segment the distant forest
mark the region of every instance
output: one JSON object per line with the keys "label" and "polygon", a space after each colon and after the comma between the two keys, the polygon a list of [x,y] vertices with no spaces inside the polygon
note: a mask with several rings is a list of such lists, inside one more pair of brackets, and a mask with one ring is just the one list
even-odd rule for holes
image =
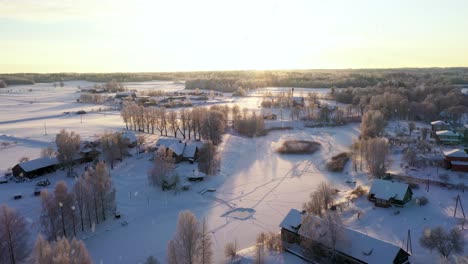
{"label": "distant forest", "polygon": [[136,82],[158,80],[166,80],[173,81],[186,80],[186,89],[203,89],[227,92],[234,92],[240,87],[247,89],[267,87],[271,86],[280,87],[332,88],[365,87],[374,86],[383,81],[396,81],[412,79],[431,79],[450,84],[468,84],[468,68],[433,68],[411,69],[371,69],[349,70],[284,70],[262,71],[217,71],[183,72],[137,73],[58,73],[44,74],[30,73],[0,74],[0,87],[6,87],[7,85],[28,84],[77,80],[85,80],[95,82],[107,82],[113,80],[120,82]]}

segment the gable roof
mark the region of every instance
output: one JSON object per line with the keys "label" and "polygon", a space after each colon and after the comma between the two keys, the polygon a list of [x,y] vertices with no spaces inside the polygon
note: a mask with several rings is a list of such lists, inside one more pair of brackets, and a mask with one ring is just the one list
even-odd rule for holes
{"label": "gable roof", "polygon": [[183,152],[183,157],[186,158],[194,158],[196,153],[197,149],[199,149],[203,146],[203,142],[199,141],[196,141],[188,140],[187,139],[185,148]]}
{"label": "gable roof", "polygon": [[458,136],[458,134],[454,132],[447,130],[440,130],[442,131],[438,131],[437,130],[436,135],[441,136],[441,135],[444,136]]}
{"label": "gable roof", "polygon": [[440,120],[435,121],[431,122],[431,125],[442,125],[446,124],[446,123]]}
{"label": "gable roof", "polygon": [[131,144],[132,144],[137,142],[137,138],[133,132],[129,131],[123,131],[122,134],[123,138],[128,139]]}
{"label": "gable roof", "polygon": [[[401,250],[407,254],[406,252],[399,247],[393,244],[387,242],[367,235],[344,226],[341,226],[340,233],[336,242],[335,249],[339,252],[348,256],[350,256],[363,262],[370,264],[392,264],[400,251]],[[322,232],[327,232],[328,229],[324,220],[316,216],[312,216],[305,219],[305,223],[302,225],[314,224],[314,230],[319,230],[318,235]],[[299,232],[301,236],[310,237],[301,228]],[[321,241],[319,237],[317,240],[326,246],[328,246]],[[322,235],[325,239],[330,236]]]}
{"label": "gable roof", "polygon": [[40,158],[24,162],[17,164],[26,172],[30,172],[39,169],[51,166],[58,165],[59,163],[58,159],[55,157],[52,158],[48,157],[42,157],[44,158]]}
{"label": "gable roof", "polygon": [[397,200],[403,200],[409,187],[409,185],[405,183],[402,183],[385,180],[378,179],[374,179],[373,183],[369,192],[369,194],[374,194],[374,198],[388,200],[391,198],[393,198]]}
{"label": "gable roof", "polygon": [[457,149],[453,149],[449,151],[444,151],[443,153],[446,157],[461,158],[468,158],[468,153],[467,153],[463,150]]}
{"label": "gable roof", "polygon": [[185,147],[185,143],[181,143],[177,142],[172,144],[168,147],[172,152],[178,156],[182,155],[182,154],[184,151]]}
{"label": "gable roof", "polygon": [[161,137],[157,140],[156,145],[158,147],[159,147],[163,146],[167,148],[168,147],[175,143],[180,143],[183,142],[179,139],[175,138],[164,137]]}
{"label": "gable roof", "polygon": [[283,220],[280,224],[279,226],[282,228],[292,232],[297,233],[301,225],[302,221],[302,216],[301,212],[295,209],[291,209]]}

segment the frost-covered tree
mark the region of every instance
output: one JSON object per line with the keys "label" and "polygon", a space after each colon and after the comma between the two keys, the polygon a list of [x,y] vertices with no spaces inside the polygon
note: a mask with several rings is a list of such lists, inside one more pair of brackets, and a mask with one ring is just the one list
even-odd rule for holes
{"label": "frost-covered tree", "polygon": [[334,200],[334,196],[335,192],[328,183],[322,182],[315,191],[310,194],[310,200],[303,205],[304,210],[315,215],[322,216],[324,211],[327,211],[332,204]]}
{"label": "frost-covered tree", "polygon": [[176,233],[172,241],[176,249],[177,255],[177,263],[183,263],[192,264],[199,263],[200,255],[200,236],[201,236],[199,224],[194,214],[189,211],[180,212],[177,224]]}
{"label": "frost-covered tree", "polygon": [[56,137],[57,153],[58,153],[57,157],[60,162],[68,169],[68,175],[71,176],[73,172],[74,161],[80,149],[80,143],[81,141],[80,136],[73,131],[68,132],[64,129],[62,129],[59,134],[58,133]]}
{"label": "frost-covered tree", "polygon": [[364,151],[364,160],[366,161],[367,167],[372,176],[380,178],[385,174],[386,168],[386,163],[388,158],[389,150],[388,141],[384,138],[372,138],[366,139],[361,141],[361,146]]}
{"label": "frost-covered tree", "polygon": [[42,232],[45,235],[47,240],[56,240],[59,230],[61,226],[60,220],[60,216],[57,204],[53,194],[51,194],[46,190],[41,190],[41,210],[40,221]]}
{"label": "frost-covered tree", "polygon": [[222,140],[222,136],[224,132],[226,125],[224,121],[224,117],[222,112],[210,110],[205,115],[202,120],[202,124],[200,132],[201,132],[201,135],[205,140],[210,141],[215,145],[220,144]]}
{"label": "frost-covered tree", "polygon": [[455,253],[462,253],[464,248],[465,243],[463,233],[459,230],[455,228],[448,232],[440,226],[431,229],[429,228],[424,230],[423,234],[420,239],[420,243],[423,247],[431,250],[436,249],[441,256],[448,258],[450,254]]}
{"label": "frost-covered tree", "polygon": [[159,149],[155,154],[153,166],[148,173],[148,178],[150,185],[160,187],[164,187],[164,184],[168,184],[173,181],[175,165],[174,160],[172,157],[172,151],[168,150],[167,152],[163,149]]}
{"label": "frost-covered tree", "polygon": [[220,160],[217,152],[216,147],[213,143],[207,141],[199,151],[198,158],[198,170],[208,175],[212,175],[216,173],[219,168],[220,164]]}
{"label": "frost-covered tree", "polygon": [[89,169],[85,175],[85,179],[89,189],[93,207],[96,223],[99,223],[99,217],[105,222],[107,214],[115,209],[115,190],[112,183],[106,164],[103,162],[99,162],[94,169]]}
{"label": "frost-covered tree", "polygon": [[382,133],[386,125],[386,122],[383,114],[379,111],[374,111],[370,110],[366,112],[362,118],[361,127],[361,134],[364,138],[380,136]]}
{"label": "frost-covered tree", "polygon": [[230,242],[226,244],[224,249],[225,257],[232,261],[237,257],[237,241],[233,241],[235,242]]}
{"label": "frost-covered tree", "polygon": [[27,225],[25,219],[18,213],[5,205],[1,205],[0,208],[0,263],[10,264],[23,263],[29,255],[29,247],[28,240],[29,234]]}
{"label": "frost-covered tree", "polygon": [[75,215],[76,213],[74,209],[75,203],[75,198],[73,195],[73,193],[68,191],[68,187],[64,181],[61,181],[56,184],[54,191],[54,195],[53,199],[55,200],[55,204],[58,208],[57,209],[59,213],[61,228],[58,228],[58,236],[70,237],[76,234],[76,230],[75,221],[76,217]]}
{"label": "frost-covered tree", "polygon": [[204,218],[201,224],[200,237],[199,243],[200,251],[200,258],[199,263],[204,264],[209,264],[213,263],[213,256],[212,245],[211,236],[209,233],[207,226],[206,219]]}
{"label": "frost-covered tree", "polygon": [[65,263],[70,264],[91,264],[92,260],[86,248],[84,243],[80,240],[74,239],[70,241],[63,237],[58,239],[57,241],[49,242],[43,239],[41,235],[39,235],[36,241],[33,253],[31,258],[31,262],[35,264],[44,264],[42,263],[59,264]]}
{"label": "frost-covered tree", "polygon": [[[87,205],[88,205],[89,195],[89,189],[86,183],[86,181],[84,177],[79,177],[79,178],[75,183],[74,187],[73,188],[73,194],[74,194],[77,213],[79,217],[79,221],[81,228],[82,231],[86,230],[85,229],[85,221],[90,212],[88,212],[89,209]],[[88,219],[90,228],[91,226],[91,220],[89,216]]]}

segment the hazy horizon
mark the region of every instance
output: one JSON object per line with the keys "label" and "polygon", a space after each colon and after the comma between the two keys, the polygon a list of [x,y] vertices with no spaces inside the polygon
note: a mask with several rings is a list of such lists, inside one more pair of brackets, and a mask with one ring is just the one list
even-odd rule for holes
{"label": "hazy horizon", "polygon": [[79,2],[52,0],[37,1],[27,0],[14,1],[0,0],[0,29],[3,33],[0,37],[0,73],[33,72],[41,73],[60,72],[92,73],[123,72],[163,72],[240,70],[337,69],[439,68],[468,66],[468,36],[463,34],[468,26],[468,2],[459,0],[443,1],[391,1],[386,2],[366,0],[356,1],[248,1],[224,2],[208,0],[198,1],[98,1],[84,0]]}

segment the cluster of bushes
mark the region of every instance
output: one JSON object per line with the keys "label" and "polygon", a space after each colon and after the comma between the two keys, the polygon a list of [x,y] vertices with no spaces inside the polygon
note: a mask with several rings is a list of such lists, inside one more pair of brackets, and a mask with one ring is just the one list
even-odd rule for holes
{"label": "cluster of bushes", "polygon": [[311,154],[317,151],[321,147],[320,143],[312,141],[302,140],[289,140],[284,142],[283,142],[282,146],[277,149],[277,153],[278,152],[282,154]]}
{"label": "cluster of bushes", "polygon": [[423,206],[427,204],[428,203],[428,199],[424,196],[416,198],[416,204],[420,205],[418,206]]}
{"label": "cluster of bushes", "polygon": [[258,136],[262,136],[266,134],[264,121],[262,117],[258,116],[254,113],[253,112],[251,116],[240,117],[234,121],[234,127],[233,125],[234,130],[238,132],[239,134],[250,137]]}
{"label": "cluster of bushes", "polygon": [[107,98],[108,97],[97,94],[93,94],[86,93],[82,94],[81,94],[79,99],[77,99],[78,102],[85,103],[89,103],[100,104],[104,103],[107,99]]}
{"label": "cluster of bushes", "polygon": [[364,196],[367,192],[362,186],[359,186],[357,187],[353,190],[352,190],[350,194],[351,194],[352,197],[356,197],[356,198]]}
{"label": "cluster of bushes", "polygon": [[344,152],[332,157],[330,161],[326,165],[328,170],[334,172],[338,172],[343,171],[344,168],[347,162],[349,161],[350,157],[349,153]]}

